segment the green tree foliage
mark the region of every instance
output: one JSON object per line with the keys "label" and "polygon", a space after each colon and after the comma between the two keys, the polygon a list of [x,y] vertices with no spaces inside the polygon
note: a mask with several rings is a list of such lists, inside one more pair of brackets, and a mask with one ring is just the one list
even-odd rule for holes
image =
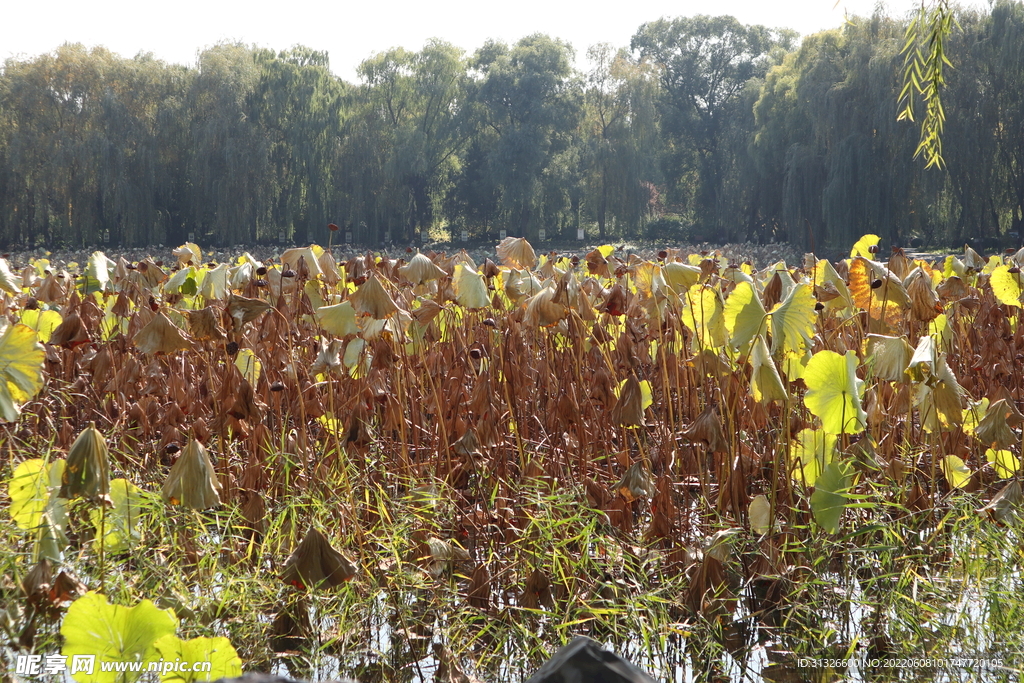
{"label": "green tree foliage", "polygon": [[[731,17],[665,18],[639,26],[628,49],[593,45],[574,69],[572,47],[541,34],[510,45],[490,41],[471,55],[437,39],[414,51],[397,47],[371,56],[360,65],[356,85],[332,75],[326,53],[299,46],[279,52],[228,42],[204,50],[193,67],[172,66],[143,53],[131,59],[69,43],[36,58],[7,60],[0,72],[0,243],[1,247],[178,244],[190,240],[211,244],[325,241],[327,223],[346,225],[358,242],[412,242],[419,232],[442,227],[475,234],[574,236],[579,227],[601,234],[698,241],[785,241],[826,255],[870,232],[895,245],[917,238],[934,245],[979,241],[987,250],[1021,237],[1024,215],[1024,4],[1001,0],[987,10],[961,10],[941,34],[941,55],[956,66],[941,73],[942,131],[930,114],[934,45],[907,41],[938,26],[889,18],[880,13],[795,41],[791,31],[744,25]],[[898,122],[909,104],[925,129]],[[910,163],[918,151],[944,165]],[[918,81],[903,92],[908,72]]]}

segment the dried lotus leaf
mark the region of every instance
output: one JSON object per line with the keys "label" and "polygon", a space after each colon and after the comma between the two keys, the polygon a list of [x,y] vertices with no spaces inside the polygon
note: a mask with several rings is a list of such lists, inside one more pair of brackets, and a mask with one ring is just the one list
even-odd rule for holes
{"label": "dried lotus leaf", "polygon": [[537,265],[537,258],[534,249],[525,238],[507,237],[496,247],[496,253],[504,265],[519,269],[531,270]]}
{"label": "dried lotus leaf", "polygon": [[397,269],[399,274],[402,278],[415,285],[421,285],[428,281],[441,279],[448,274],[440,268],[432,261],[428,257],[418,252],[406,265],[401,266]]}
{"label": "dried lotus leaf", "polygon": [[62,478],[62,485],[58,494],[58,498],[72,499],[80,496],[92,503],[109,503],[109,453],[105,438],[93,424],[81,432],[69,449]]}
{"label": "dried lotus leaf", "polygon": [[148,354],[171,354],[180,349],[190,348],[189,341],[185,338],[180,329],[171,322],[162,312],[158,312],[149,323],[134,336],[134,342],[141,351]]}
{"label": "dried lotus leaf", "polygon": [[211,306],[208,306],[200,310],[187,312],[189,326],[189,330],[193,338],[200,340],[208,340],[221,341],[226,339],[225,332],[221,329],[219,321],[219,309]]}
{"label": "dried lotus leaf", "polygon": [[641,460],[630,466],[616,486],[616,490],[628,503],[640,498],[649,498],[654,496],[655,488],[652,476]]}
{"label": "dried lotus leaf", "polygon": [[384,288],[379,280],[375,275],[370,275],[349,298],[358,315],[366,315],[378,320],[386,319],[398,311],[398,306]]}
{"label": "dried lotus leaf", "polygon": [[221,502],[219,494],[221,487],[213,464],[206,449],[197,440],[192,439],[188,444],[172,467],[162,487],[162,497],[165,502],[197,510],[204,510],[220,506]]}
{"label": "dried lotus leaf", "polygon": [[273,308],[269,303],[259,299],[252,299],[236,295],[229,295],[227,306],[227,311],[233,322],[235,330],[240,330],[244,324],[253,321],[263,313]]}
{"label": "dried lotus leaf", "polygon": [[358,573],[355,564],[341,553],[332,547],[328,539],[316,527],[311,527],[302,541],[289,558],[280,577],[286,583],[302,589],[313,588],[325,583],[331,587],[336,587],[352,579]]}

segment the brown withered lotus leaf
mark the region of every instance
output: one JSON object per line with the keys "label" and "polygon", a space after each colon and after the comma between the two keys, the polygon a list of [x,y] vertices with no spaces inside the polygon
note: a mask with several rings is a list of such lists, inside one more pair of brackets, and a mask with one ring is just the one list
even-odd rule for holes
{"label": "brown withered lotus leaf", "polygon": [[651,498],[655,493],[655,486],[651,474],[641,461],[637,461],[627,469],[622,478],[616,485],[616,490],[628,503],[641,498]]}
{"label": "brown withered lotus leaf", "polygon": [[29,604],[37,606],[44,606],[52,585],[53,577],[53,563],[48,559],[42,557],[23,578],[21,582],[21,588],[26,597]]}
{"label": "brown withered lotus leaf", "polygon": [[110,311],[117,317],[123,319],[128,317],[131,312],[130,298],[125,291],[120,291],[117,296],[114,304]]}
{"label": "brown withered lotus leaf", "polygon": [[596,249],[586,254],[585,259],[590,274],[603,278],[612,278],[608,265],[608,260]]}
{"label": "brown withered lotus leaf", "polygon": [[187,312],[189,326],[189,330],[193,338],[199,340],[205,340],[224,341],[226,336],[219,323],[220,314],[220,309],[210,306],[208,306],[200,310]]}
{"label": "brown withered lotus leaf", "polygon": [[968,296],[969,290],[967,286],[961,278],[957,276],[952,276],[945,279],[936,286],[936,293],[943,299],[947,301],[960,299]]}
{"label": "brown withered lotus leaf", "polygon": [[162,487],[162,499],[170,505],[178,505],[197,510],[207,510],[221,505],[220,494],[221,485],[217,477],[215,469],[207,451],[197,440],[192,439],[181,453],[179,457],[172,467]]}
{"label": "brown withered lotus leaf", "polygon": [[253,388],[249,382],[243,378],[235,375],[234,380],[237,384],[234,400],[227,412],[232,417],[238,420],[246,420],[250,422],[258,422],[262,417],[262,410],[257,402]]}
{"label": "brown withered lotus leaf", "polygon": [[[899,278],[903,280],[909,275],[914,268],[913,262],[906,257],[902,249],[897,249],[892,255],[888,263],[888,268]],[[906,287],[906,282],[903,283]]]}
{"label": "brown withered lotus leaf", "polygon": [[416,561],[424,566],[430,575],[435,578],[439,577],[445,569],[457,562],[462,562],[470,560],[472,556],[464,549],[455,543],[437,537],[422,530],[417,530],[412,535],[412,540],[415,545]]}
{"label": "brown withered lotus leaf", "polygon": [[500,267],[488,258],[484,261],[483,272],[484,277],[488,279],[495,277],[501,273]]}
{"label": "brown withered lotus leaf", "polygon": [[709,404],[687,429],[682,432],[683,436],[691,441],[704,443],[708,447],[709,451],[725,453],[729,453],[729,443],[724,434],[724,429],[716,408]]}
{"label": "brown withered lotus leaf", "polygon": [[129,277],[129,280],[133,282],[143,289],[153,290],[161,283],[168,279],[167,273],[149,258],[140,261],[135,269]]}
{"label": "brown withered lotus leaf", "polygon": [[631,375],[626,381],[622,387],[619,398],[610,414],[611,419],[614,424],[625,426],[645,426],[642,391],[640,383],[635,376]]}
{"label": "brown withered lotus leaf", "polygon": [[943,308],[935,291],[932,287],[930,277],[918,266],[905,279],[904,284],[911,303],[911,314],[914,319],[925,322],[929,322],[942,313]]}
{"label": "brown withered lotus leaf", "polygon": [[873,358],[873,374],[877,377],[888,381],[901,382],[907,380],[904,372],[909,365],[914,349],[910,346],[905,337],[897,337],[873,334],[867,334],[864,341],[864,358]]}
{"label": "brown withered lotus leaf", "polygon": [[58,274],[51,274],[46,277],[38,287],[34,293],[34,295],[38,300],[50,303],[62,303],[66,301],[71,280],[70,276],[65,272]]}
{"label": "brown withered lotus leaf", "polygon": [[158,312],[149,323],[138,332],[133,339],[137,347],[143,352],[151,355],[161,353],[169,355],[181,349],[189,348],[190,344],[179,328],[172,323],[162,312]]}
{"label": "brown withered lotus leaf", "polygon": [[962,259],[964,266],[976,272],[980,271],[986,266],[986,260],[976,251],[967,244],[964,244],[964,254]]}
{"label": "brown withered lotus leaf", "polygon": [[1015,479],[1002,488],[991,500],[988,504],[978,510],[978,512],[987,513],[992,520],[999,523],[1017,522],[1021,516],[1021,507],[1024,502],[1024,496],[1019,481]]}
{"label": "brown withered lotus leaf", "polygon": [[551,582],[547,575],[539,568],[533,571],[528,577],[525,583],[524,589],[520,598],[520,605],[526,608],[535,610],[539,609],[542,605],[551,609],[554,605],[553,596],[551,590]]}
{"label": "brown withered lotus leaf", "polygon": [[68,569],[65,568],[60,570],[52,582],[48,597],[51,604],[56,607],[66,602],[73,601],[82,596],[87,592],[88,588],[77,576]]}
{"label": "brown withered lotus leaf", "polygon": [[105,438],[93,423],[81,432],[69,449],[58,497],[70,500],[80,496],[92,503],[109,503],[109,453]]}
{"label": "brown withered lotus leaf", "polygon": [[322,252],[318,259],[318,264],[325,282],[329,285],[334,285],[341,281],[341,274],[337,266],[337,263],[330,250]]}
{"label": "brown withered lotus leaf", "polygon": [[371,276],[349,297],[357,314],[368,316],[382,321],[398,311],[398,307],[376,276]]}
{"label": "brown withered lotus leaf", "polygon": [[1020,441],[1010,428],[1019,425],[1024,419],[1016,408],[1004,399],[1000,399],[990,404],[984,416],[980,421],[975,429],[975,435],[984,445],[1003,450]]}
{"label": "brown withered lotus leaf", "polygon": [[423,300],[418,308],[411,311],[411,315],[415,321],[421,325],[426,325],[438,315],[442,309],[440,305],[431,300]]}
{"label": "brown withered lotus leaf", "polygon": [[491,576],[486,564],[479,564],[471,574],[469,587],[467,593],[468,601],[471,606],[481,610],[488,610],[491,604]]}
{"label": "brown withered lotus leaf", "polygon": [[548,287],[530,299],[527,304],[524,320],[528,325],[539,327],[550,327],[556,324],[568,314],[568,307],[556,301],[558,294],[558,288]]}
{"label": "brown withered lotus leaf", "polygon": [[228,297],[227,309],[226,309],[233,322],[235,330],[239,330],[247,323],[253,321],[265,312],[272,308],[268,302],[258,299],[252,299],[233,294]]}
{"label": "brown withered lotus leaf", "polygon": [[289,558],[280,577],[285,583],[303,590],[319,587],[322,583],[329,587],[337,587],[350,580],[356,575],[357,571],[355,564],[331,546],[329,540],[316,528],[311,526],[303,540]]}
{"label": "brown withered lotus leaf", "polygon": [[423,254],[417,252],[406,265],[397,268],[398,274],[405,280],[415,285],[421,285],[428,281],[441,279],[446,276],[445,271],[439,268],[436,264]]}
{"label": "brown withered lotus leaf", "polygon": [[52,331],[49,342],[50,344],[67,348],[71,348],[90,342],[90,337],[80,316],[78,313],[71,313]]}
{"label": "brown withered lotus leaf", "polygon": [[179,265],[183,267],[192,264],[199,266],[202,260],[198,250],[193,250],[192,245],[186,244],[172,250],[172,254],[177,258]]}
{"label": "brown withered lotus leaf", "polygon": [[603,303],[598,307],[598,311],[616,316],[625,314],[627,306],[627,298],[624,288],[619,284],[615,284],[612,288],[605,293]]}
{"label": "brown withered lotus leaf", "polygon": [[840,297],[841,295],[835,284],[830,281],[826,281],[823,285],[814,287],[815,297],[819,302],[826,303]]}

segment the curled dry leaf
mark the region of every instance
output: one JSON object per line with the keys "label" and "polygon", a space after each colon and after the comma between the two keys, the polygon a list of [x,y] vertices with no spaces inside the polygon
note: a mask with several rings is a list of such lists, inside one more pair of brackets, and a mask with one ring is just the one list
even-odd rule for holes
{"label": "curled dry leaf", "polygon": [[655,486],[652,476],[641,460],[629,467],[616,487],[617,492],[628,502],[641,498],[651,498],[655,492]]}
{"label": "curled dry leaf", "polygon": [[221,503],[219,494],[221,486],[216,474],[214,466],[205,448],[197,440],[192,439],[172,467],[162,487],[162,499],[172,505],[181,505],[190,509],[203,510],[218,507]]}
{"label": "curled dry leaf", "polygon": [[405,266],[401,266],[397,269],[400,276],[407,281],[415,285],[421,285],[428,281],[441,279],[446,276],[446,272],[440,268],[426,256],[420,253],[416,253]]}
{"label": "curled dry leaf", "polygon": [[361,315],[369,316],[378,320],[386,319],[398,311],[398,306],[384,288],[376,275],[372,275],[351,295],[350,299],[356,312]]}
{"label": "curled dry leaf", "polygon": [[625,382],[620,392],[619,398],[611,412],[610,416],[614,424],[625,426],[645,426],[643,399],[643,390],[640,383],[635,376],[631,375]]}
{"label": "curled dry leaf", "polygon": [[252,299],[233,294],[228,297],[227,309],[226,309],[233,322],[234,330],[240,330],[245,324],[254,320],[271,308],[271,304],[259,299]]}
{"label": "curled dry leaf", "polygon": [[689,428],[683,431],[683,435],[690,440],[702,442],[708,447],[709,451],[725,453],[729,452],[729,445],[724,433],[723,425],[714,406],[708,405],[694,421]]}
{"label": "curled dry leaf", "polygon": [[90,337],[78,313],[70,313],[51,333],[49,343],[56,346],[61,346],[66,348],[70,348],[90,342]]}
{"label": "curled dry leaf", "polygon": [[325,584],[330,587],[336,587],[352,579],[358,573],[355,564],[332,546],[326,537],[312,525],[306,535],[288,560],[281,575],[283,581],[302,590]]}
{"label": "curled dry leaf", "polygon": [[92,503],[109,503],[109,453],[105,438],[93,423],[79,434],[69,450],[58,497],[68,499],[72,499],[80,496]]}
{"label": "curled dry leaf", "polygon": [[151,355],[161,353],[169,355],[178,350],[189,348],[190,344],[179,328],[172,323],[162,312],[158,312],[149,323],[134,336],[134,341],[137,347],[143,352]]}
{"label": "curled dry leaf", "polygon": [[932,286],[930,277],[918,266],[907,276],[903,283],[910,299],[912,317],[919,321],[927,322],[932,320],[942,313],[943,308],[939,301],[938,296]]}
{"label": "curled dry leaf", "polygon": [[985,445],[993,448],[1004,449],[1020,441],[1010,428],[1024,423],[1024,416],[1010,403],[1003,399],[999,399],[991,404],[974,431],[976,437]]}
{"label": "curled dry leaf", "polygon": [[193,338],[199,340],[207,340],[222,341],[226,339],[225,333],[220,326],[219,319],[219,309],[211,306],[208,306],[200,310],[187,312],[189,325],[189,330]]}
{"label": "curled dry leaf", "polygon": [[504,265],[518,269],[532,270],[537,265],[537,258],[534,249],[525,238],[507,237],[498,244],[496,252]]}

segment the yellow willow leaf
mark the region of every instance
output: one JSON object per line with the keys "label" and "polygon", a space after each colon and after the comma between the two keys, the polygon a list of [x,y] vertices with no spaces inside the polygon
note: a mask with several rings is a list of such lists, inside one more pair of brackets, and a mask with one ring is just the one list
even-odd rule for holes
{"label": "yellow willow leaf", "polygon": [[762,403],[767,403],[775,400],[784,401],[788,399],[788,394],[766,344],[763,337],[759,335],[754,339],[749,358],[752,369],[750,384],[750,392],[755,400]]}
{"label": "yellow willow leaf", "polygon": [[31,309],[33,310],[23,310],[21,314],[21,323],[36,331],[39,341],[45,344],[48,342],[53,331],[62,321],[61,314],[53,310]]}
{"label": "yellow willow leaf", "polygon": [[730,335],[730,343],[734,349],[744,349],[754,337],[760,333],[762,327],[766,320],[766,311],[752,284],[745,282],[739,282],[729,296],[724,308],[724,316],[726,328]]}
{"label": "yellow willow leaf", "polygon": [[256,387],[262,371],[262,364],[259,358],[251,349],[246,348],[239,350],[234,363],[244,377],[252,387]]}
{"label": "yellow willow leaf", "polygon": [[833,460],[837,436],[818,429],[805,428],[799,432],[791,447],[791,457],[793,472],[793,479],[807,486],[814,486],[818,476],[824,469]]}
{"label": "yellow willow leaf", "polygon": [[829,350],[823,350],[815,354],[808,363],[804,375],[804,381],[808,388],[803,400],[808,409],[821,420],[823,429],[830,434],[854,434],[862,431],[866,423],[866,414],[861,405],[864,382],[856,376],[858,361],[856,354],[848,350],[844,356]]}
{"label": "yellow willow leaf", "polygon": [[864,356],[866,360],[871,358],[871,366],[875,377],[888,381],[901,382],[906,380],[906,372],[914,351],[905,338],[873,334],[868,334],[864,341]]}
{"label": "yellow willow leaf", "polygon": [[324,306],[316,309],[316,320],[324,330],[337,337],[359,334],[359,327],[357,323],[355,310],[351,302],[347,301],[340,304],[329,306]]}
{"label": "yellow willow leaf", "polygon": [[456,264],[452,282],[458,303],[468,309],[478,309],[487,307],[490,303],[484,276],[462,264]]}
{"label": "yellow willow leaf", "polygon": [[871,247],[877,247],[880,240],[879,236],[872,234],[866,234],[861,237],[853,246],[850,253],[851,258],[860,256],[869,259],[873,259],[874,257],[870,250]]}
{"label": "yellow willow leaf", "polygon": [[969,481],[972,473],[962,459],[955,455],[946,455],[940,462],[941,468],[949,484],[953,488],[963,488]]}
{"label": "yellow willow leaf", "polygon": [[998,477],[1003,479],[1013,477],[1020,469],[1020,460],[1008,450],[998,450],[990,448],[986,450],[986,460],[991,463]]}
{"label": "yellow willow leaf", "polygon": [[724,306],[719,292],[712,287],[696,284],[691,287],[686,294],[682,322],[694,332],[694,351],[706,348],[716,348],[725,344],[726,334],[724,318]]}
{"label": "yellow willow leaf", "polygon": [[0,337],[0,419],[10,422],[16,421],[20,415],[21,405],[36,395],[43,386],[42,368],[46,352],[38,342],[36,332],[25,325],[15,324],[7,328]]}
{"label": "yellow willow leaf", "polygon": [[807,347],[814,334],[814,329],[817,318],[815,307],[816,302],[810,286],[806,284],[798,284],[793,287],[786,298],[771,311],[772,354],[777,355],[783,352],[798,352]]}
{"label": "yellow willow leaf", "polygon": [[1021,296],[1024,291],[1019,267],[1013,266],[1018,272],[1010,273],[1010,266],[1002,265],[993,270],[990,280],[993,293],[1002,304],[1010,306],[1021,307]]}

